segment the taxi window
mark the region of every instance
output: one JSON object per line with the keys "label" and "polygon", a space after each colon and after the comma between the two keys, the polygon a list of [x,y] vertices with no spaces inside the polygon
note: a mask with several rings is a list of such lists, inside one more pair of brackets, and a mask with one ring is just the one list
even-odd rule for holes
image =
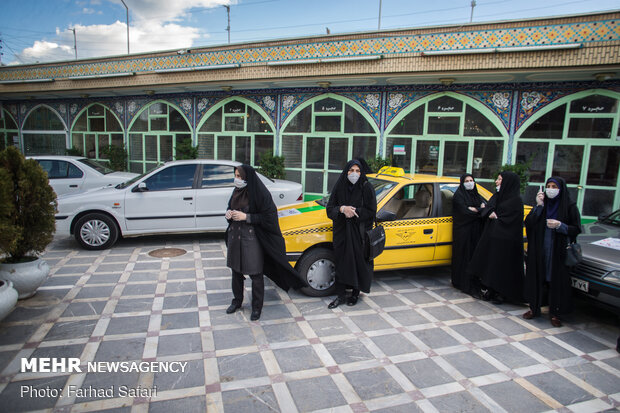
{"label": "taxi window", "polygon": [[379,179],[375,178],[368,178],[368,181],[372,184],[375,191],[377,204],[397,185],[397,183],[389,181]]}
{"label": "taxi window", "polygon": [[400,189],[385,205],[382,210],[390,211],[396,215],[396,220],[400,220],[422,218],[431,216],[432,212],[433,188],[433,184],[410,184]]}
{"label": "taxi window", "polygon": [[455,192],[458,188],[460,184],[452,183],[447,184],[440,184],[441,206],[441,216],[452,216],[453,212],[453,197]]}

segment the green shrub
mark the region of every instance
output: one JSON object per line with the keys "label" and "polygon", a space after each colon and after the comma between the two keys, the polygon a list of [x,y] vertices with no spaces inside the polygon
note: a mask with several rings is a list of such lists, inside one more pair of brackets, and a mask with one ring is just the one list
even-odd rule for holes
{"label": "green shrub", "polygon": [[84,156],[84,153],[83,155],[82,151],[75,147],[73,147],[69,149],[66,149],[66,155],[73,156]]}
{"label": "green shrub", "polygon": [[367,164],[368,164],[373,173],[377,173],[382,167],[387,166],[391,166],[392,164],[392,159],[390,158],[383,158],[379,156],[367,160]]}
{"label": "green shrub", "polygon": [[265,152],[260,158],[258,163],[259,165],[258,172],[269,178],[274,179],[285,179],[285,166],[284,162],[285,158],[281,156],[275,156],[270,152]]}
{"label": "green shrub", "polygon": [[109,145],[101,150],[101,154],[105,156],[108,160],[109,167],[115,171],[126,171],[127,169],[128,156],[124,145],[120,146],[113,145]]}
{"label": "green shrub", "polygon": [[193,147],[191,138],[187,138],[180,142],[176,144],[176,155],[175,159],[177,160],[192,159],[196,159],[198,155],[198,145]]}
{"label": "green shrub", "polygon": [[55,230],[55,217],[56,195],[49,184],[47,175],[36,161],[31,159],[26,160],[16,147],[9,147],[0,152],[0,253],[6,256],[2,261],[10,263],[27,261],[26,257],[30,254],[35,255],[44,251],[48,244],[52,241]]}

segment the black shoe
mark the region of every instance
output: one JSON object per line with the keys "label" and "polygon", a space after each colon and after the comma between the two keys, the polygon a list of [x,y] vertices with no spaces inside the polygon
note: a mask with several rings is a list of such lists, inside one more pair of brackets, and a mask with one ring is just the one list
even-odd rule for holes
{"label": "black shoe", "polygon": [[501,295],[497,294],[498,295],[495,295],[491,301],[494,304],[499,305],[504,303],[504,299]]}
{"label": "black shoe", "polygon": [[226,313],[229,314],[233,313],[240,308],[241,308],[241,305],[234,303],[233,303],[226,309]]}
{"label": "black shoe", "polygon": [[261,315],[261,310],[252,310],[250,320],[253,321],[259,320],[259,319]]}
{"label": "black shoe", "polygon": [[484,301],[490,301],[491,297],[491,293],[490,290],[486,289],[481,289],[481,299]]}
{"label": "black shoe", "polygon": [[359,295],[351,295],[347,300],[347,306],[353,306],[357,304],[359,297]]}
{"label": "black shoe", "polygon": [[332,301],[328,306],[329,309],[332,309],[336,308],[340,305],[345,303],[346,302],[346,298],[342,297],[338,297]]}

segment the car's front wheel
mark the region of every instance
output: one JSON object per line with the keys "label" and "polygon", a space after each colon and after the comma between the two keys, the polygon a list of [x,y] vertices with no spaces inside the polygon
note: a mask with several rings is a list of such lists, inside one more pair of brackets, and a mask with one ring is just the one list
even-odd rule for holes
{"label": "car's front wheel", "polygon": [[308,286],[301,289],[304,294],[316,297],[333,295],[335,291],[335,278],[336,274],[334,254],[331,249],[323,248],[317,248],[305,253],[301,258],[297,265],[298,271],[302,277],[306,279]]}
{"label": "car's front wheel", "polygon": [[91,213],[80,218],[76,223],[74,229],[74,235],[79,244],[85,249],[92,250],[101,250],[109,248],[115,243],[118,237],[119,231],[118,227],[115,221],[107,215],[98,213]]}

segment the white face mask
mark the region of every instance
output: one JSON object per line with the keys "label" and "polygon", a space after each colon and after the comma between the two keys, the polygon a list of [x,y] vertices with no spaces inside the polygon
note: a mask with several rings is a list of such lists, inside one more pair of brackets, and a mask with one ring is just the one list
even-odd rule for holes
{"label": "white face mask", "polygon": [[499,192],[501,187],[501,184],[500,186],[496,186],[496,191]]}
{"label": "white face mask", "polygon": [[473,190],[474,186],[475,186],[475,182],[471,181],[467,182],[463,182],[465,183],[463,184],[466,190]]}
{"label": "white face mask", "polygon": [[234,178],[234,186],[238,188],[242,188],[246,187],[247,183],[245,180],[238,178]]}
{"label": "white face mask", "polygon": [[546,187],[545,192],[548,198],[552,199],[558,196],[560,191],[559,188],[547,188]]}
{"label": "white face mask", "polygon": [[349,174],[348,173],[348,178],[351,183],[355,185],[355,183],[359,180],[360,176],[360,173],[353,172]]}

